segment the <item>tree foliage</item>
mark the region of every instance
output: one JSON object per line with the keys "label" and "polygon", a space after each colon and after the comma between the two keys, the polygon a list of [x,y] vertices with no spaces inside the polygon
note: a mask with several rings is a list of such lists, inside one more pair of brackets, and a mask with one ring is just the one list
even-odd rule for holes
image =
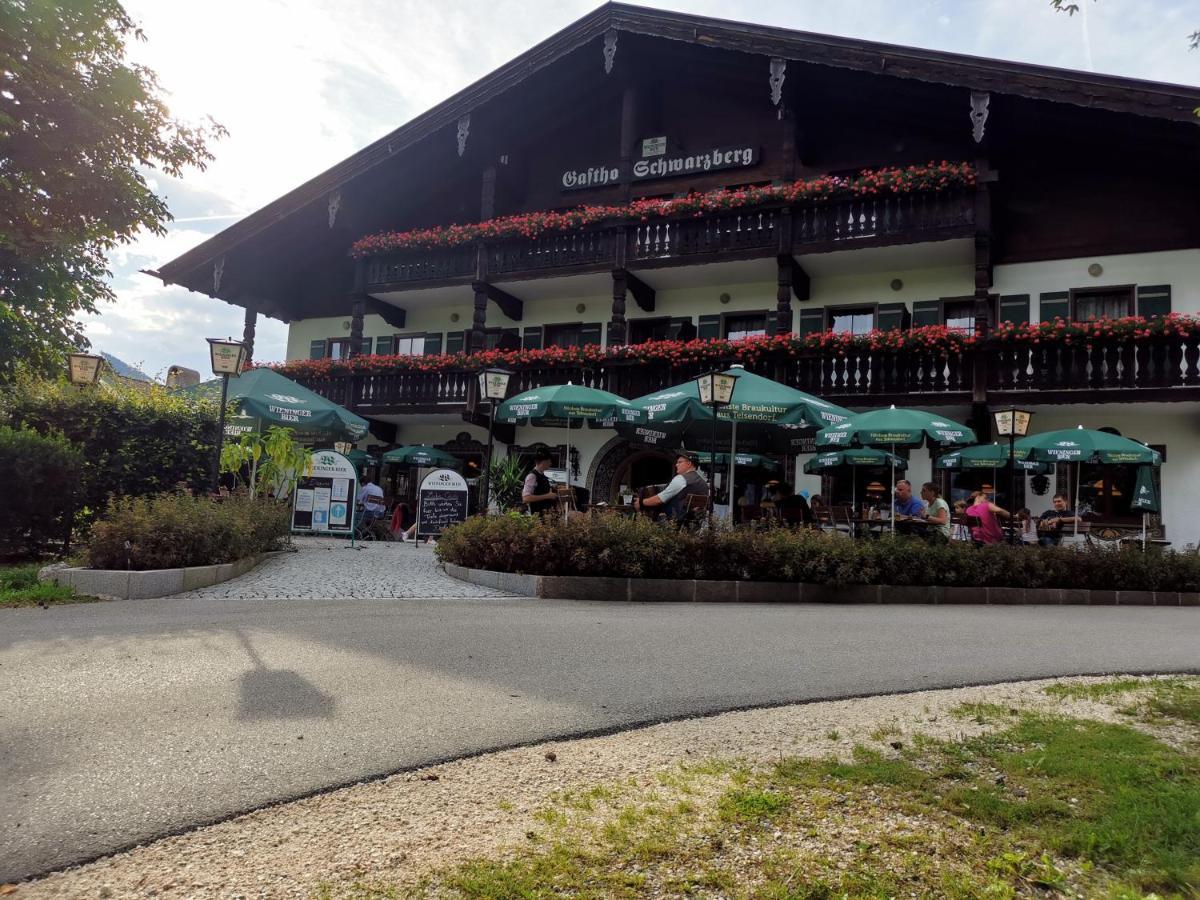
{"label": "tree foliage", "polygon": [[127,59],[127,42],[145,38],[118,0],[0,0],[0,382],[11,379],[19,364],[44,373],[62,367],[64,353],[87,344],[78,315],[95,311],[99,302],[113,298],[106,255],[118,245],[131,242],[140,231],[162,234],[170,215],[165,202],[150,189],[145,175],[154,169],[178,177],[189,166],[203,169],[212,158],[206,143],[225,132],[215,121],[192,127],[172,118],[154,72]]}

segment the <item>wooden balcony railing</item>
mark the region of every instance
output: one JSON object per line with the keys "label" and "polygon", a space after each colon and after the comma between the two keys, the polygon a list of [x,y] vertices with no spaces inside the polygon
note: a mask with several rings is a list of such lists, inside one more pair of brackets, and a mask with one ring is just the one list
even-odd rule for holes
{"label": "wooden balcony railing", "polygon": [[[1200,399],[1200,335],[1134,341],[1117,337],[1093,341],[1090,346],[1043,343],[1032,346],[985,344],[943,356],[940,352],[850,350],[840,356],[823,356],[815,351],[781,359],[764,358],[746,365],[748,370],[846,406],[966,403],[974,399],[977,387],[987,400],[1060,403]],[[330,400],[367,415],[427,411],[463,412],[472,402],[476,371],[457,368],[426,372],[399,369],[391,372],[296,377],[298,382]],[[607,390],[632,399],[693,379],[705,371],[739,362],[732,358],[684,364],[614,360],[593,364],[518,368],[509,386],[513,394],[549,384],[571,382]]]}
{"label": "wooden balcony railing", "polygon": [[613,222],[575,232],[548,233],[532,238],[499,238],[476,244],[405,250],[370,258],[366,265],[366,283],[371,290],[396,290],[499,277],[508,279],[626,267],[656,267],[751,257],[769,257],[780,253],[835,249],[844,247],[938,240],[971,234],[974,211],[972,195],[966,191],[932,194],[889,195],[865,199],[849,199],[743,210],[726,210],[645,222]]}

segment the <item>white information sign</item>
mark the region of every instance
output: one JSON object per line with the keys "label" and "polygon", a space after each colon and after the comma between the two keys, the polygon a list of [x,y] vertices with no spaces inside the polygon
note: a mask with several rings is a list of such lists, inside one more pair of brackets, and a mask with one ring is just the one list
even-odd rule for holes
{"label": "white information sign", "polygon": [[315,532],[349,535],[352,531],[354,522],[354,505],[357,494],[357,473],[352,463],[341,454],[330,450],[320,450],[312,452],[309,470],[297,485],[292,514],[292,531]]}

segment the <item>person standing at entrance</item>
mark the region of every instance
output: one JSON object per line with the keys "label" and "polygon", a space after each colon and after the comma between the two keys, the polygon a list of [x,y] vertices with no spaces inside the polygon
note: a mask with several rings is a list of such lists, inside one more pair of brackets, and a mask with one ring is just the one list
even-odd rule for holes
{"label": "person standing at entrance", "polygon": [[532,514],[542,514],[557,507],[558,500],[549,480],[544,473],[550,466],[552,462],[552,456],[548,451],[542,450],[536,453],[534,459],[534,467],[526,477],[522,493],[522,501]]}
{"label": "person standing at entrance", "polygon": [[681,453],[676,459],[675,466],[676,475],[672,480],[661,492],[644,500],[635,501],[635,508],[652,508],[665,505],[669,518],[680,520],[686,512],[689,497],[694,495],[708,497],[709,486],[697,470],[691,458]]}

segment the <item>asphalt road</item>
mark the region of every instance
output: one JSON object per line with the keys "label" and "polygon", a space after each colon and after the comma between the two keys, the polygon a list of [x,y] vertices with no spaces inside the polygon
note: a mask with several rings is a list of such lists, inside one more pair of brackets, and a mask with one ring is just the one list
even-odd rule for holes
{"label": "asphalt road", "polygon": [[738,707],[1068,674],[1194,670],[1200,666],[1200,608],[647,605],[554,602],[517,599],[276,601],[199,598],[137,601],[0,612],[0,883],[40,873],[267,803],[484,749]]}

